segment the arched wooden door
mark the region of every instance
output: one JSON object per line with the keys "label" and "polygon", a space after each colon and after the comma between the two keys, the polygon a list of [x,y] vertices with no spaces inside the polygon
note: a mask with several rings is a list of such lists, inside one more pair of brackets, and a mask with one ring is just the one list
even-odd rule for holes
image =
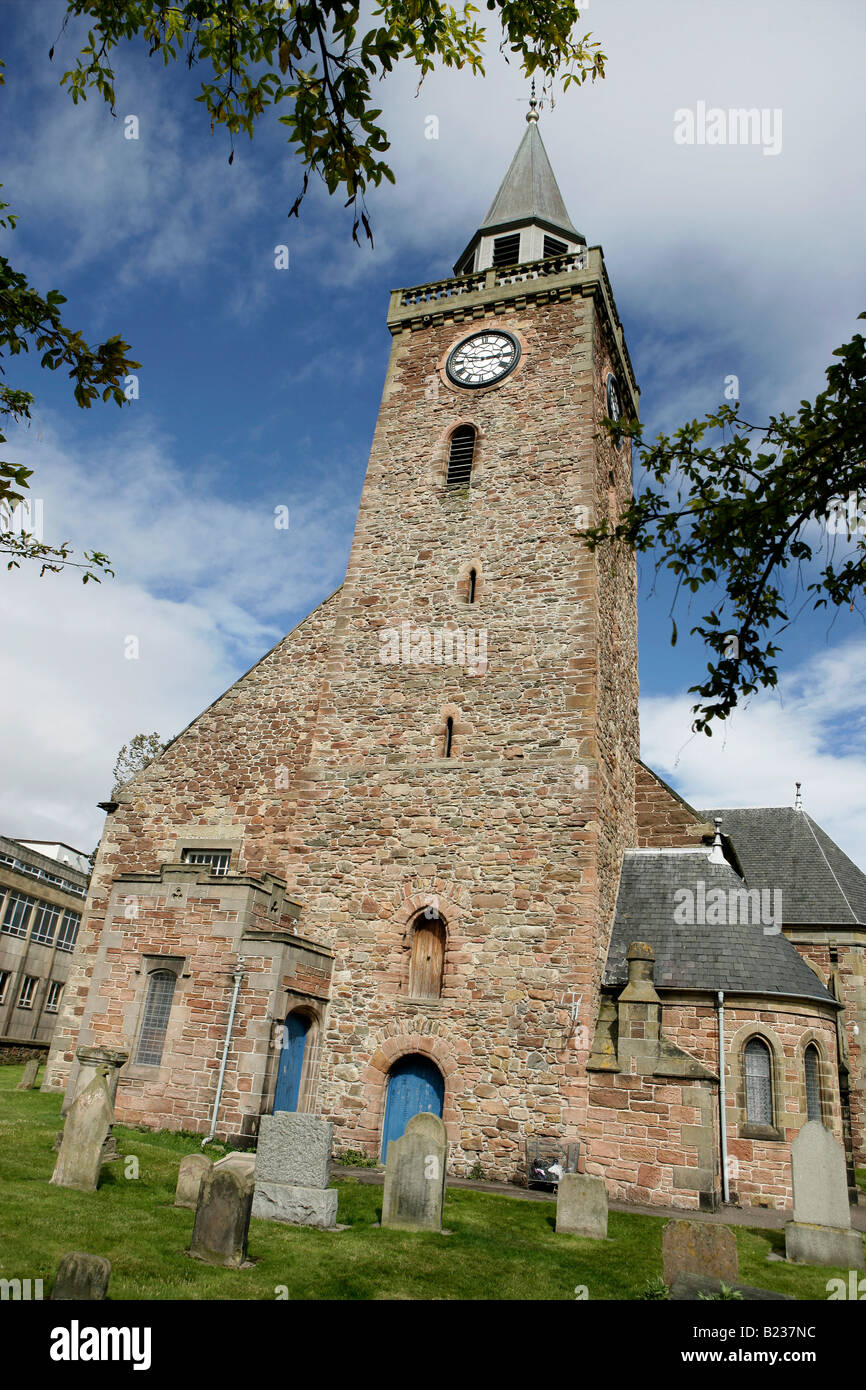
{"label": "arched wooden door", "polygon": [[418,1113],[431,1112],[441,1117],[444,1097],[444,1079],[435,1064],[421,1054],[411,1054],[398,1060],[389,1074],[382,1141],[382,1161],[386,1161],[388,1144],[393,1139],[401,1138],[410,1119]]}
{"label": "arched wooden door", "polygon": [[295,1012],[288,1015],[284,1025],[282,1043],[273,1106],[274,1111],[293,1111],[297,1109],[307,1036],[310,1028],[310,1018]]}

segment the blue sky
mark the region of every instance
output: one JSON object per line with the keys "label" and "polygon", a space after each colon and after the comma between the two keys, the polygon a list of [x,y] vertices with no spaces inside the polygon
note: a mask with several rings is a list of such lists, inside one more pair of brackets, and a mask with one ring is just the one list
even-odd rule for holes
{"label": "blue sky", "polygon": [[[487,78],[433,73],[417,96],[415,71],[403,69],[379,89],[397,182],[370,195],[376,249],[351,243],[349,215],[314,182],[298,220],[286,220],[302,175],[275,120],[238,142],[231,167],[226,134],[211,136],[192,72],[164,69],[133,48],[117,56],[117,119],[96,96],[76,108],[58,83],[78,47],[74,25],[57,41],[64,5],[6,0],[0,18],[8,85],[0,91],[4,195],[21,219],[1,250],[43,290],[58,288],[69,297],[64,316],[93,342],[120,332],[141,364],[139,401],[78,411],[65,378],[18,362],[7,378],[37,394],[36,419],[6,450],[35,471],[33,495],[44,499],[45,537],[103,549],[115,560],[116,580],[83,588],[75,576],[3,576],[4,671],[0,715],[5,734],[0,830],[93,847],[118,746],[140,730],[174,734],[342,581],[390,344],[385,322],[389,289],[446,275],[485,212],[524,129],[525,83],[490,44]],[[757,421],[820,390],[832,349],[852,334],[866,298],[862,59],[866,12],[853,2],[685,4],[684,0],[592,0],[584,20],[608,53],[608,77],[594,88],[572,89],[542,113],[542,134],[573,221],[604,253],[639,383],[649,433],[718,406],[728,374],[738,375],[744,414]],[[855,858],[866,865],[866,750],[860,694],[866,674],[866,634],[859,614],[802,618],[785,638],[780,691],[757,697],[710,740],[691,738],[688,688],[706,661],[686,636],[688,613],[679,613],[680,644],[671,650],[667,591],[643,562],[640,611],[643,756],[697,805],[790,804],[800,777],[807,807]],[[782,150],[676,144],[674,112],[698,104],[781,110]],[[289,245],[289,270],[274,269],[274,246]],[[123,139],[126,115],[139,117],[139,140]],[[290,508],[289,530],[274,529],[274,507]],[[139,660],[123,658],[127,635],[139,638]],[[427,115],[439,117],[439,139],[424,138]]]}

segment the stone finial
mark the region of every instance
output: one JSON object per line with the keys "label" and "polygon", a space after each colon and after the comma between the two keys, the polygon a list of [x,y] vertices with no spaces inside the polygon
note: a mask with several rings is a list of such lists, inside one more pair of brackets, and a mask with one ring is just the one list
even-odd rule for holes
{"label": "stone finial", "polygon": [[721,817],[717,816],[713,818],[715,828],[712,845],[708,856],[709,862],[719,864],[727,864],[723,849],[721,829],[722,821]]}

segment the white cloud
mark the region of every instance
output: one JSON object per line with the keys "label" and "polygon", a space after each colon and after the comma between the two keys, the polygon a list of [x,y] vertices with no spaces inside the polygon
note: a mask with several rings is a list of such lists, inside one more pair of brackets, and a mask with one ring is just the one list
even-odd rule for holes
{"label": "white cloud", "polygon": [[709,737],[690,734],[692,698],[687,696],[651,697],[641,700],[642,758],[696,808],[794,805],[795,781],[802,782],[804,807],[858,864],[866,867],[866,808],[862,789],[866,786],[866,736],[862,692],[866,684],[866,641],[855,639],[820,654],[781,678],[779,690],[755,696]]}

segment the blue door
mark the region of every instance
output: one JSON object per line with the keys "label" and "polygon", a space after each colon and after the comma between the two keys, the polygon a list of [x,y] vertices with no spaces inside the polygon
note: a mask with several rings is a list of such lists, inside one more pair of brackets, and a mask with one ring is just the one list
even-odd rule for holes
{"label": "blue door", "polygon": [[310,1025],[309,1019],[297,1013],[290,1013],[285,1021],[273,1107],[274,1111],[295,1111],[297,1107],[306,1041]]}
{"label": "blue door", "polygon": [[413,1054],[400,1059],[393,1067],[389,1077],[383,1130],[382,1161],[386,1160],[388,1143],[392,1140],[401,1138],[410,1119],[420,1112],[431,1112],[441,1117],[444,1093],[444,1080],[437,1067],[425,1056]]}

